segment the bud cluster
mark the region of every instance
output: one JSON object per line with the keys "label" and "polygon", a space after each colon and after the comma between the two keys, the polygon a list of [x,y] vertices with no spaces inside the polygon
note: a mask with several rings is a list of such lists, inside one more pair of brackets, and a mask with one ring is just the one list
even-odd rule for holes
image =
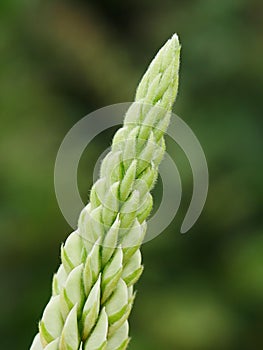
{"label": "bud cluster", "polygon": [[163,157],[165,150],[164,134],[169,124],[172,105],[177,94],[180,45],[175,34],[158,53],[145,74],[137,90],[135,102],[131,105],[126,114],[123,125],[114,136],[111,149],[101,164],[100,177],[91,189],[89,204],[82,211],[79,218],[78,229],[69,236],[61,248],[61,264],[53,279],[51,298],[46,307],[39,325],[39,332],[32,343],[31,350],[119,350],[126,349],[129,341],[129,332],[128,319],[135,296],[134,287],[143,270],[140,248],[146,233],[146,220],[152,209],[153,201],[150,192],[156,181],[158,174],[158,167]]}

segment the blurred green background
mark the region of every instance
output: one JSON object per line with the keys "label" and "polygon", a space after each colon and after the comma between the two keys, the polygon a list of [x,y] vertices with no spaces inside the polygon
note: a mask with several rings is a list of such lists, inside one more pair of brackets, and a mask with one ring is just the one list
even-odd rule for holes
{"label": "blurred green background", "polygon": [[[263,349],[263,311],[262,150],[263,34],[263,3],[259,0],[185,0],[65,1],[1,0],[0,5],[0,157],[1,161],[0,180],[0,222],[1,288],[0,349],[28,349],[37,328],[37,323],[50,294],[51,278],[59,263],[59,247],[71,231],[61,214],[56,201],[53,184],[53,171],[57,150],[66,132],[84,115],[105,105],[132,100],[138,82],[157,49],[176,31],[179,35],[183,46],[179,96],[174,111],[184,119],[197,135],[206,153],[210,174],[210,189],[205,209],[196,225],[184,236],[178,232],[189,203],[192,189],[191,172],[182,151],[168,140],[168,148],[178,161],[178,165],[183,181],[183,200],[177,216],[163,234],[143,246],[145,272],[137,286],[138,292],[131,320],[131,349],[228,350]],[[83,157],[79,171],[79,182],[83,198],[86,202],[92,181],[92,169],[99,153],[109,145],[114,129],[95,139]],[[157,203],[160,184],[155,191]]]}

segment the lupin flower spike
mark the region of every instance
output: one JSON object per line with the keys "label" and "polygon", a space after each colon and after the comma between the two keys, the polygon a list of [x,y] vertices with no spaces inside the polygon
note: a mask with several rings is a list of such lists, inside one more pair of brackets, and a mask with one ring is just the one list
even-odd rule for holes
{"label": "lupin flower spike", "polygon": [[81,212],[77,230],[71,233],[61,248],[61,265],[53,278],[51,298],[44,310],[39,326],[39,333],[35,336],[30,350],[125,350],[129,342],[129,332],[128,319],[135,296],[133,289],[143,270],[140,248],[146,232],[146,220],[152,209],[152,197],[150,193],[158,176],[158,167],[165,151],[164,134],[169,124],[172,106],[177,95],[180,52],[180,45],[176,33],[166,43],[156,55],[139,84],[134,102],[127,111],[122,128],[117,131],[113,139],[111,150],[104,159],[101,166],[100,177],[91,189],[90,202]]}

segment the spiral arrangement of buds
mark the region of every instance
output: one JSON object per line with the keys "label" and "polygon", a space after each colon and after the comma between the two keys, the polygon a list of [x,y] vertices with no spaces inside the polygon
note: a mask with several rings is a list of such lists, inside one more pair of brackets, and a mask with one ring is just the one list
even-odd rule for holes
{"label": "spiral arrangement of buds", "polygon": [[39,332],[32,343],[31,350],[119,350],[126,349],[129,342],[129,334],[128,319],[135,296],[134,285],[139,278],[143,270],[140,248],[146,232],[146,220],[151,211],[153,201],[150,192],[154,185],[158,175],[158,167],[163,157],[165,150],[164,134],[169,124],[172,106],[177,95],[180,46],[177,35],[174,35],[160,50],[148,68],[137,89],[135,101],[130,107],[125,116],[123,127],[118,130],[113,139],[111,150],[101,163],[100,176],[91,189],[90,202],[82,211],[79,218],[78,229],[69,236],[61,248],[61,264],[53,279],[51,298],[44,310],[39,326]]}

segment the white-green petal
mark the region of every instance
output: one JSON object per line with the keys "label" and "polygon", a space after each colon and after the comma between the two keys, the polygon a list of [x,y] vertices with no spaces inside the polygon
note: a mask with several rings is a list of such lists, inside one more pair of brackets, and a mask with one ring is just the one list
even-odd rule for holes
{"label": "white-green petal", "polygon": [[77,303],[71,310],[66,319],[65,324],[63,328],[62,334],[60,339],[59,350],[78,350],[80,342],[77,317]]}
{"label": "white-green petal", "polygon": [[103,308],[101,312],[97,323],[89,338],[87,340],[84,345],[84,350],[104,350],[106,347],[107,336],[108,330],[108,320],[105,308]]}
{"label": "white-green petal", "polygon": [[135,179],[136,173],[137,164],[137,160],[135,159],[134,159],[127,170],[122,180],[120,187],[120,199],[121,201],[125,201],[132,190]]}
{"label": "white-green petal", "polygon": [[83,243],[81,238],[78,232],[76,231],[74,231],[67,239],[64,246],[64,249],[73,266],[77,266],[77,265],[81,264],[81,256],[83,248]]}
{"label": "white-green petal", "polygon": [[108,230],[111,226],[116,217],[119,207],[119,201],[118,197],[119,189],[119,182],[116,182],[110,186],[109,190],[102,203],[103,207],[102,212],[102,220],[105,226],[106,230]]}
{"label": "white-green petal", "polygon": [[125,282],[127,285],[128,286],[135,284],[141,275],[143,270],[143,266],[141,264],[141,253],[138,249],[128,261],[127,263],[124,267],[122,273],[122,277]]}
{"label": "white-green petal", "polygon": [[[122,153],[127,132],[128,132],[128,127],[126,126],[124,126],[118,130],[117,131],[114,136],[113,138],[112,147],[112,153],[113,151],[115,155],[116,154],[120,155],[120,158],[122,158]],[[105,170],[104,171],[103,173],[100,173],[105,175],[103,176],[107,176],[106,166],[101,170]],[[116,162],[113,164],[120,164],[120,160],[118,157],[118,163]],[[102,161],[102,166],[104,166],[103,162]]]}
{"label": "white-green petal", "polygon": [[126,264],[134,253],[138,250],[143,241],[145,235],[146,229],[146,224],[144,221],[141,225],[136,218],[134,224],[134,225],[128,233],[129,234],[125,235],[121,244],[123,248],[123,264]]}
{"label": "white-green petal", "polygon": [[81,211],[80,216],[78,222],[78,232],[80,236],[84,239],[83,242],[86,248],[91,246],[91,243],[93,243],[97,240],[94,238],[94,234],[93,229],[91,225],[91,218],[90,214],[92,210],[91,203],[90,203]]}
{"label": "white-green petal", "polygon": [[30,350],[43,350],[43,346],[42,346],[40,338],[40,334],[38,333],[34,338],[32,344],[30,348]]}
{"label": "white-green petal", "polygon": [[79,313],[81,311],[81,307],[83,303],[84,293],[83,288],[82,281],[83,263],[72,270],[68,277],[64,288],[60,296],[60,301],[61,309],[63,316],[64,319],[66,319],[68,313],[73,306],[77,303],[78,303],[78,309]]}
{"label": "white-green petal", "polygon": [[99,246],[100,241],[98,240],[94,245],[86,260],[85,265],[83,270],[83,274],[84,290],[87,296],[91,288],[97,279],[100,271],[101,266],[100,265],[100,244]]}
{"label": "white-green petal", "polygon": [[156,144],[154,135],[152,131],[146,145],[143,149],[138,158],[139,159],[136,173],[138,175],[147,167],[151,165],[151,162],[153,158],[153,154],[155,153],[156,149]]}
{"label": "white-green petal", "polygon": [[64,268],[63,264],[61,264],[57,272],[53,277],[52,288],[52,295],[55,295],[53,296],[60,294],[61,290],[65,283],[68,275],[67,274]]}
{"label": "white-green petal", "polygon": [[136,218],[133,225],[129,230],[124,236],[121,242],[121,246],[125,252],[125,248],[128,248],[135,247],[137,251],[143,240],[144,236],[145,233],[144,228],[139,222]]}
{"label": "white-green petal", "polygon": [[97,281],[91,290],[89,294],[83,309],[82,318],[83,330],[82,335],[82,339],[86,340],[89,334],[96,322],[99,314],[100,304],[101,281],[101,275],[99,275],[99,277]]}
{"label": "white-green petal", "polygon": [[153,161],[156,167],[157,166],[158,166],[163,158],[165,150],[165,143],[163,138],[161,138],[159,142],[159,144],[155,151],[154,158],[153,156]]}
{"label": "white-green petal", "polygon": [[152,162],[151,166],[148,166],[140,175],[136,180],[134,185],[134,189],[138,190],[140,192],[140,196],[141,198],[146,195],[146,193],[150,191],[152,188],[156,180],[158,175],[158,171]]}
{"label": "white-green petal", "polygon": [[140,193],[136,190],[134,190],[127,201],[124,203],[120,211],[121,228],[126,228],[130,227],[134,220],[136,216],[136,211],[139,205],[140,197]]}
{"label": "white-green petal", "polygon": [[99,179],[98,179],[94,185],[92,187],[90,196],[90,200],[93,207],[91,208],[94,209],[102,204],[103,199],[105,195],[106,187],[106,178],[104,177]]}
{"label": "white-green petal", "polygon": [[63,326],[63,321],[60,310],[60,297],[58,296],[52,296],[44,311],[42,319],[40,322],[40,334],[42,345],[45,346],[50,342],[60,336]]}
{"label": "white-green petal", "polygon": [[153,203],[152,195],[149,193],[148,192],[144,201],[141,205],[138,211],[136,216],[137,216],[138,221],[141,223],[146,220],[150,213],[152,209]]}
{"label": "white-green petal", "polygon": [[133,296],[129,298],[129,301],[124,313],[121,318],[120,318],[115,322],[114,323],[109,325],[108,336],[111,337],[124,323],[128,318],[130,314],[132,307],[135,296],[135,293]]}
{"label": "white-green petal", "polygon": [[123,254],[122,249],[118,247],[115,251],[113,258],[109,262],[104,269],[102,276],[102,301],[101,299],[102,304],[106,301],[116,287],[122,272],[122,266]]}
{"label": "white-green petal", "polygon": [[103,205],[100,205],[100,206],[96,208],[90,212],[90,228],[91,233],[90,233],[92,241],[91,241],[93,244],[104,235],[104,226],[102,223],[102,215]]}
{"label": "white-green petal", "polygon": [[[132,126],[134,125],[138,125],[140,121],[141,112],[142,108],[142,105],[143,104],[134,102],[131,105],[126,113],[124,121],[124,124],[127,125],[131,124]],[[115,136],[114,139],[115,141]]]}
{"label": "white-green petal", "polygon": [[106,350],[122,350],[126,349],[129,342],[129,338],[128,336],[129,330],[129,326],[127,321],[125,321],[123,325],[110,337],[109,337],[107,345]]}
{"label": "white-green petal", "polygon": [[139,130],[139,126],[133,128],[129,134],[126,140],[125,140],[123,153],[122,154],[122,158],[124,162],[125,168],[127,167],[126,163],[127,164],[129,165],[132,160],[135,159],[136,155],[136,138],[138,134]]}
{"label": "white-green petal", "polygon": [[115,221],[107,233],[103,242],[102,247],[102,251],[101,255],[102,265],[105,266],[106,264],[112,256],[117,246],[119,230],[120,225],[119,214],[118,214]]}
{"label": "white-green petal", "polygon": [[146,116],[144,119],[141,123],[142,125],[140,129],[140,132],[138,137],[144,139],[142,140],[146,140],[148,139],[151,132],[154,128],[155,125],[159,119],[160,109],[156,107],[151,107],[146,115]]}
{"label": "white-green petal", "polygon": [[115,290],[110,299],[106,302],[105,306],[106,308],[106,312],[108,316],[109,322],[111,324],[119,320],[124,314],[127,308],[128,304],[128,292],[127,287],[125,283],[122,279],[120,279],[117,285]]}
{"label": "white-green petal", "polygon": [[45,347],[45,350],[62,350],[59,346],[59,338],[56,339],[50,343]]}
{"label": "white-green petal", "polygon": [[61,260],[65,270],[68,275],[74,267],[74,266],[69,257],[67,254],[67,253],[64,248],[64,244],[62,244],[61,247]]}
{"label": "white-green petal", "polygon": [[165,113],[164,117],[160,119],[160,120],[156,126],[153,131],[157,142],[159,141],[162,136],[163,136],[167,129],[170,122],[171,116],[171,112],[169,111],[170,112],[165,111]]}
{"label": "white-green petal", "polygon": [[97,192],[96,193],[96,188],[93,186],[90,193],[90,200],[92,204],[92,209],[94,209],[98,207],[102,204]]}
{"label": "white-green petal", "polygon": [[[101,166],[100,173],[101,178],[105,178],[106,180],[106,184],[108,184],[112,182],[115,182],[120,180],[121,170],[120,172],[121,156],[121,152],[117,150],[111,150],[106,156],[102,162]],[[119,142],[118,146],[120,146],[120,142],[122,142],[123,134],[125,131],[123,127],[121,130],[120,128],[118,133],[119,137],[119,140],[117,140],[117,133],[115,134],[116,138],[116,142]]]}

